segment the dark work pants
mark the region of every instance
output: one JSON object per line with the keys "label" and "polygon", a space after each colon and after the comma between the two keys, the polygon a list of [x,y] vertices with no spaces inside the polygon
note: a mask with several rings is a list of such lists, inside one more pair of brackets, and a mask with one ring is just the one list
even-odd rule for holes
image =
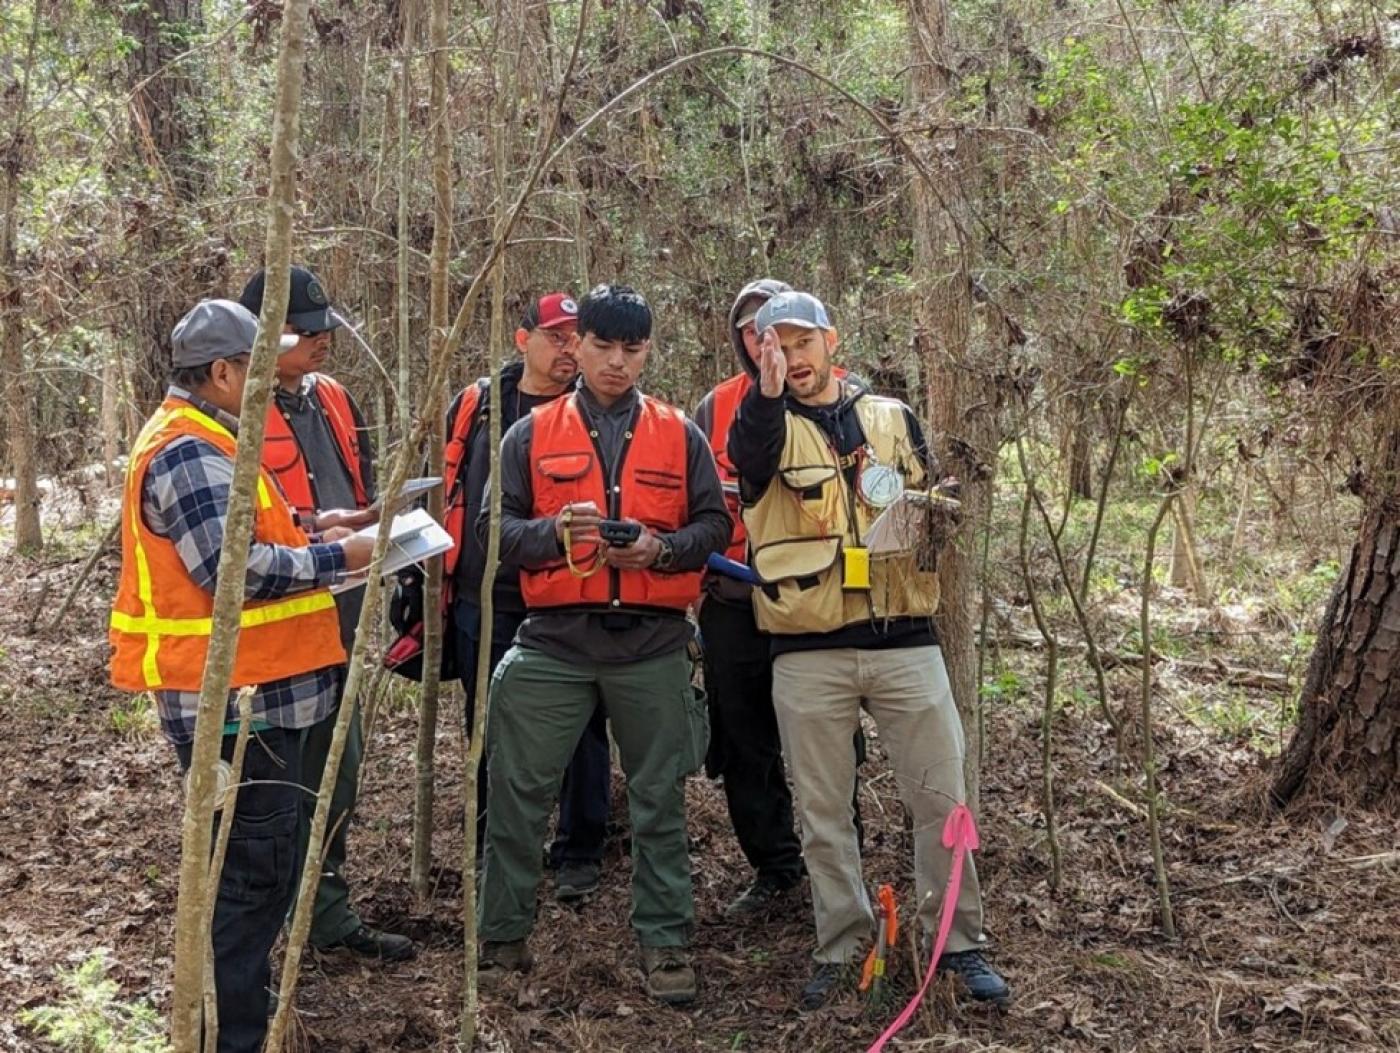
{"label": "dark work pants", "polygon": [[[597,862],[601,861],[610,809],[610,760],[605,711],[601,706],[594,711],[566,770],[559,800],[559,819],[555,838],[549,851],[552,866],[578,862]],[[465,717],[468,733],[474,718],[476,695],[476,666],[479,654],[481,612],[479,606],[459,600],[454,607],[458,667],[461,671],[465,700]],[[498,610],[494,613],[490,663],[493,672],[511,646],[525,614]],[[483,750],[478,780],[477,834],[479,850],[485,845],[486,815],[488,791],[488,748]]]}
{"label": "dark work pants", "polygon": [[[300,788],[299,731],[273,728],[252,734],[249,739],[214,914],[212,936],[219,1030],[217,1046],[219,1053],[258,1053],[262,1048],[267,1025],[270,973],[269,955],[287,914],[298,869],[297,828]],[[177,745],[177,753],[183,771],[190,764],[192,745]],[[222,756],[231,760],[235,735],[224,736]]]}
{"label": "dark work pants", "polygon": [[706,771],[713,777],[722,777],[730,818],[741,849],[760,877],[781,884],[795,883],[802,875],[801,845],[794,829],[792,796],[785,776],[781,746],[773,703],[769,638],[757,630],[751,606],[735,606],[708,597],[701,607],[699,617],[704,647],[705,684],[710,706],[711,741]]}

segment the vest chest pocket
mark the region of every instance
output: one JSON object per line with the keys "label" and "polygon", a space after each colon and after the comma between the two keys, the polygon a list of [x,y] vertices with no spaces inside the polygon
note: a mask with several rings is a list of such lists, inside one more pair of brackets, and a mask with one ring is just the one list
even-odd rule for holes
{"label": "vest chest pocket", "polygon": [[535,495],[539,511],[551,515],[566,504],[595,497],[584,492],[588,488],[585,481],[592,474],[594,466],[594,454],[590,451],[545,454],[536,460],[536,471],[551,484],[548,488],[548,495],[540,493]]}
{"label": "vest chest pocket", "polygon": [[294,467],[300,459],[300,452],[295,439],[290,435],[275,436],[267,435],[264,440],[261,456],[262,463],[271,472],[279,475]]}
{"label": "vest chest pocket", "polygon": [[686,522],[685,477],[681,472],[660,468],[639,466],[631,472],[630,488],[624,484],[622,509],[625,515],[638,519],[652,530],[665,532],[677,529]]}
{"label": "vest chest pocket", "polygon": [[766,584],[817,578],[835,564],[841,548],[841,539],[837,537],[816,537],[785,540],[764,545],[753,551],[751,564],[754,571]]}
{"label": "vest chest pocket", "polygon": [[791,466],[780,470],[779,476],[785,488],[795,493],[804,501],[819,501],[823,499],[826,485],[836,479],[839,468],[826,464]]}

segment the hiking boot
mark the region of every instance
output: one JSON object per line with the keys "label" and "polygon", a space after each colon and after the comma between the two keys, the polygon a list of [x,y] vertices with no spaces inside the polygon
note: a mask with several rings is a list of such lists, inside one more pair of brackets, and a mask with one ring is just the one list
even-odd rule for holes
{"label": "hiking boot", "polygon": [[478,958],[477,974],[478,988],[484,990],[496,988],[512,973],[527,973],[532,966],[533,960],[524,939],[515,941],[499,942],[482,942]]}
{"label": "hiking boot", "polygon": [[556,878],[555,897],[558,901],[567,903],[581,901],[597,890],[600,882],[600,864],[592,861],[565,861],[560,866]]}
{"label": "hiking boot", "polygon": [[844,984],[850,972],[849,968],[845,963],[820,962],[812,977],[802,989],[799,1000],[799,1008],[803,1011],[813,1011],[825,1005],[830,999]]}
{"label": "hiking boot", "polygon": [[767,915],[774,910],[787,905],[793,898],[790,894],[799,884],[801,879],[786,881],[760,875],[742,894],[724,908],[723,915],[728,920],[746,920]]}
{"label": "hiking boot", "polygon": [[973,999],[979,1001],[990,1002],[1003,1008],[1011,1001],[1011,991],[1004,979],[990,966],[980,951],[967,950],[959,952],[944,953],[939,959],[936,970],[939,975],[952,974],[959,978]]}
{"label": "hiking boot", "polygon": [[644,976],[644,988],[649,995],[663,1002],[674,1005],[688,1004],[697,997],[697,982],[695,973],[690,963],[689,949],[685,947],[642,947],[641,952],[641,963]]}
{"label": "hiking boot", "polygon": [[336,942],[325,945],[319,949],[326,950],[344,949],[364,957],[387,961],[404,961],[416,956],[416,947],[408,936],[380,931],[362,923],[357,928]]}

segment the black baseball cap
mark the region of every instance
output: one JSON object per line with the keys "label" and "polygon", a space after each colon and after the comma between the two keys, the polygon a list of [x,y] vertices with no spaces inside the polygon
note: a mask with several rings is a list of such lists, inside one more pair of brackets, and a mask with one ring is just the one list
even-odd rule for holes
{"label": "black baseball cap", "polygon": [[[285,322],[296,329],[313,333],[333,330],[344,324],[343,319],[334,311],[318,277],[307,268],[294,265],[290,269],[290,292]],[[255,315],[260,314],[265,288],[265,269],[259,269],[248,281],[239,299],[240,303]]]}

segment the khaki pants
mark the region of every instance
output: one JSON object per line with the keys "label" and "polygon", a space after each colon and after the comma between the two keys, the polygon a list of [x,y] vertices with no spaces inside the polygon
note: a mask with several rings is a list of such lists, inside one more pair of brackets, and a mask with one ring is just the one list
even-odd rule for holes
{"label": "khaki pants", "polygon": [[[914,860],[919,923],[925,932],[934,932],[952,855],[941,843],[944,820],[955,804],[964,801],[964,739],[939,647],[920,647],[888,650],[838,649],[788,653],[774,659],[773,693],[783,748],[794,785],[815,912],[818,962],[849,962],[873,935],[875,920],[864,880],[851,803],[856,768],[851,744],[862,702],[877,723],[880,741],[891,757],[902,800],[914,820]],[[946,951],[954,952],[978,947],[982,937],[981,897],[977,876],[969,855]]]}

